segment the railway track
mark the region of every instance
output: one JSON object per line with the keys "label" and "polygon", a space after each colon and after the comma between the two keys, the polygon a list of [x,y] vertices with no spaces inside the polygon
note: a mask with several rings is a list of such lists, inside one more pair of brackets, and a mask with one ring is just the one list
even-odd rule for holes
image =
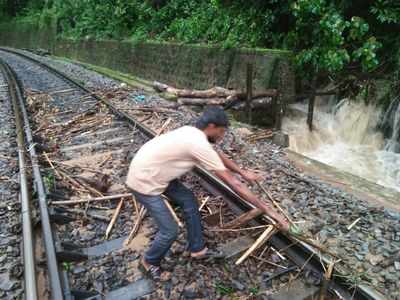
{"label": "railway track", "polygon": [[[23,266],[22,253],[20,246],[22,237],[21,232],[22,227],[21,214],[24,210],[25,201],[23,201],[23,194],[27,192],[27,186],[25,171],[18,172],[19,169],[24,170],[24,158],[17,159],[22,154],[20,146],[15,137],[15,129],[12,111],[13,109],[9,98],[8,85],[6,79],[0,70],[0,118],[3,123],[0,130],[0,218],[1,225],[0,230],[0,298],[17,298],[23,296]],[[28,277],[25,280],[29,285],[31,277]],[[30,246],[30,241],[25,241],[24,245]],[[23,231],[26,238],[26,227],[24,226]],[[28,269],[26,265],[24,269]],[[20,142],[19,135],[18,142]]]}
{"label": "railway track", "polygon": [[[58,205],[57,202],[73,198],[100,197],[104,195],[100,188],[93,189],[90,180],[110,180],[113,184],[107,193],[126,193],[123,182],[127,166],[126,162],[145,141],[157,133],[109,101],[98,97],[78,83],[46,65],[20,53],[11,52],[18,57],[19,64],[25,64],[25,70],[35,76],[48,78],[41,83],[46,87],[40,91],[31,90],[26,93],[26,102],[22,98],[22,89],[16,81],[11,70],[6,71],[15,88],[16,100],[25,125],[25,133],[33,164],[33,172],[40,208],[47,259],[48,274],[50,279],[49,291],[44,285],[44,296],[56,299],[66,299],[98,297],[105,292],[109,299],[130,295],[139,289],[143,289],[142,293],[151,293],[152,297],[165,297],[168,292],[171,299],[178,293],[173,287],[163,288],[162,295],[154,291],[154,285],[140,278],[140,274],[135,271],[138,255],[154,230],[149,220],[145,220],[139,240],[126,249],[122,244],[134,224],[131,216],[135,214],[135,206],[128,196],[124,198],[122,210],[107,242],[104,238],[106,228],[112,216],[107,212],[117,207],[118,201],[84,204],[74,206]],[[188,176],[183,181],[195,190],[199,199],[210,197],[209,205],[211,212],[223,212],[227,219],[234,217],[232,212],[241,213],[251,208],[247,203],[216,178],[204,170],[196,169],[193,175]],[[301,242],[296,242],[282,234],[275,234],[270,242],[276,252],[285,248],[282,269],[291,269],[291,262],[320,280],[324,271],[321,260],[326,260],[322,255]],[[330,289],[338,298],[379,299],[372,289],[362,286],[352,288],[337,276],[330,284]],[[216,292],[203,298],[213,299],[214,295],[228,293],[229,289],[222,284],[211,287]],[[183,245],[178,244],[172,251],[182,265],[186,260],[180,260]],[[220,241],[233,233],[215,232],[211,237]],[[164,118],[151,123],[155,130],[165,124]],[[279,284],[270,288],[271,293],[283,288]],[[245,272],[245,267],[239,267],[230,272]],[[33,133],[26,125],[30,122],[34,129]],[[261,218],[257,225],[269,221]],[[40,154],[34,153],[39,144]],[[24,112],[26,104],[30,114]],[[222,268],[216,264],[212,268]],[[189,270],[189,274],[193,275],[193,270]],[[175,268],[168,266],[175,273]],[[207,282],[202,285],[207,289]]]}

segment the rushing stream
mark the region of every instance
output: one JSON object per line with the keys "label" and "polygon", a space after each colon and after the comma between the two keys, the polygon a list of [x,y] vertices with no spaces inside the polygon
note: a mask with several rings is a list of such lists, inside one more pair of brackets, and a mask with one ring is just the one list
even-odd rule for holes
{"label": "rushing stream", "polygon": [[[314,114],[313,131],[310,132],[306,123],[307,111],[307,104],[295,104],[291,105],[288,116],[283,119],[283,130],[290,135],[290,149],[306,156],[377,183],[400,191],[400,153],[394,152],[400,150],[398,140],[400,124],[400,104],[396,98],[387,112],[383,113],[374,106],[356,102],[351,102],[345,99],[335,105],[327,98],[317,100]],[[385,127],[390,136],[385,137],[377,128]]]}

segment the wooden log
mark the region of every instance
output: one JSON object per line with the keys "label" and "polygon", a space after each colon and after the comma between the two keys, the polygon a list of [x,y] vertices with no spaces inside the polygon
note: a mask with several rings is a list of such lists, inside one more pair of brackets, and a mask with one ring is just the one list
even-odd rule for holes
{"label": "wooden log", "polygon": [[227,97],[236,94],[237,92],[233,90],[229,90],[225,88],[219,87],[214,87],[210,89],[204,90],[196,90],[182,89],[178,89],[162,83],[155,81],[153,83],[153,87],[156,91],[161,92],[165,92],[176,95],[177,97],[196,98],[210,98]]}
{"label": "wooden log", "polygon": [[228,102],[230,102],[225,98],[182,98],[178,98],[177,102],[181,105],[203,106],[208,105],[222,105]]}
{"label": "wooden log", "polygon": [[235,219],[225,224],[223,228],[226,229],[234,229],[246,224],[250,221],[259,216],[265,213],[261,210],[257,208],[255,208],[241,215]]}
{"label": "wooden log", "polygon": [[235,262],[235,265],[239,265],[240,264],[249,256],[261,245],[273,235],[276,231],[273,225],[269,225],[263,233],[259,236],[254,244]]}
{"label": "wooden log", "polygon": [[[252,100],[263,98],[272,98],[277,96],[278,94],[278,90],[274,89],[268,89],[262,92],[256,92],[252,93]],[[230,102],[240,100],[245,100],[247,95],[246,93],[241,92],[237,92],[237,93],[227,97],[227,100]]]}
{"label": "wooden log", "polygon": [[107,228],[106,231],[105,235],[105,239],[108,239],[109,235],[110,234],[113,227],[117,219],[123,204],[124,200],[123,198],[122,198],[119,203],[117,207]]}
{"label": "wooden log", "polygon": [[[161,92],[165,92],[184,98],[228,98],[227,100],[229,101],[237,99],[245,99],[247,94],[236,90],[232,90],[221,87],[214,87],[209,89],[203,90],[178,89],[162,83],[155,81],[153,83],[153,87],[156,91]],[[273,97],[277,95],[278,91],[275,89],[267,89],[267,90],[253,94],[253,99],[258,98],[269,97]]]}
{"label": "wooden log", "polygon": [[109,200],[113,200],[132,196],[132,194],[130,193],[126,193],[122,194],[111,195],[107,196],[99,197],[84,199],[75,200],[57,201],[51,201],[50,204],[55,205],[72,205],[82,203],[93,202]]}

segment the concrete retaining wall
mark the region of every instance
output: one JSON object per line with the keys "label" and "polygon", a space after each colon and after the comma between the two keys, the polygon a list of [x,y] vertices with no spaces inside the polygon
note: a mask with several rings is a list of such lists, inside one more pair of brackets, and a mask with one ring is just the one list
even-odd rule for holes
{"label": "concrete retaining wall", "polygon": [[281,92],[283,102],[291,102],[294,96],[294,76],[290,61],[290,53],[286,51],[263,49],[221,49],[216,47],[193,45],[185,45],[166,43],[156,43],[150,42],[137,44],[124,41],[113,41],[75,40],[56,38],[56,31],[54,26],[40,27],[34,24],[24,23],[13,23],[9,24],[0,24],[0,45],[21,48],[44,48],[57,55],[131,74],[149,80],[156,80],[179,87],[203,89],[215,86],[222,86],[237,89],[245,89],[246,66],[248,62],[252,63],[254,72],[253,76],[254,90],[260,91],[270,88],[278,88]]}

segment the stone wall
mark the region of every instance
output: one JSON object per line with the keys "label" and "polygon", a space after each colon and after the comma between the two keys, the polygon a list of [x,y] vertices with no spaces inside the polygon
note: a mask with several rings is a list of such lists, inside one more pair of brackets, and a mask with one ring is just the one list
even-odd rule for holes
{"label": "stone wall", "polygon": [[0,45],[21,48],[38,48],[47,49],[54,54],[83,62],[108,68],[149,80],[155,80],[179,87],[202,89],[218,86],[244,90],[245,86],[246,66],[249,62],[253,64],[253,78],[254,90],[262,91],[268,88],[278,88],[282,94],[282,100],[287,103],[294,99],[294,76],[290,61],[290,52],[286,51],[265,49],[222,49],[217,47],[148,42],[144,43],[135,43],[124,41],[115,41],[73,40],[56,38],[56,32],[52,26],[44,27],[26,23],[13,23],[11,24],[0,24]]}

